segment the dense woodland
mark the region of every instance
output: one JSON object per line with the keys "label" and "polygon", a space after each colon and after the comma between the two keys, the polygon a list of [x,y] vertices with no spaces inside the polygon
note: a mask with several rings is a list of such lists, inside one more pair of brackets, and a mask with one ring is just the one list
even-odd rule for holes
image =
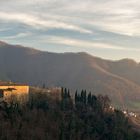
{"label": "dense woodland", "polygon": [[92,95],[91,93],[86,93],[86,91],[81,91],[81,93],[76,92],[74,97],[71,97],[70,91],[62,88],[61,98],[55,98],[46,94],[40,94],[42,93],[35,94],[31,94],[28,103],[22,105],[12,99],[10,103],[1,102],[0,107],[0,140],[140,140],[140,135],[132,129],[129,123],[128,118],[126,118],[122,112],[118,110],[114,110],[110,109],[110,101],[108,97],[99,95],[99,96]]}

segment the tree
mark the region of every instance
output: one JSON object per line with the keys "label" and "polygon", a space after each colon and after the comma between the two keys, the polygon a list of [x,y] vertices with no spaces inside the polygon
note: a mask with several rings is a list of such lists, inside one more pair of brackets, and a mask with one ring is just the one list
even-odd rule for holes
{"label": "tree", "polygon": [[91,106],[92,104],[92,97],[91,92],[89,93],[87,99],[88,97],[87,101],[87,104]]}

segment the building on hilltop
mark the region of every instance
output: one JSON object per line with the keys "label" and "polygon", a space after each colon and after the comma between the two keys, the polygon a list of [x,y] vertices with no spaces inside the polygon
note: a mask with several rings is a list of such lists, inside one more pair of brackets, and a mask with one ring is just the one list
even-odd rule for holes
{"label": "building on hilltop", "polygon": [[9,82],[0,82],[0,100],[3,101],[9,102],[11,99],[16,99],[17,101],[24,102],[28,100],[29,91],[29,87],[28,85],[20,84],[13,83]]}

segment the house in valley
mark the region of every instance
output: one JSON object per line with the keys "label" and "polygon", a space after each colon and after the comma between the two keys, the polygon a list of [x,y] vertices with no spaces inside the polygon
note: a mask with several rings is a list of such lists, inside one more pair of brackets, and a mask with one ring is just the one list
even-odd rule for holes
{"label": "house in valley", "polygon": [[3,101],[9,102],[10,101],[13,99],[16,99],[17,101],[24,102],[28,100],[29,90],[29,86],[25,84],[20,84],[8,82],[0,82],[0,100]]}

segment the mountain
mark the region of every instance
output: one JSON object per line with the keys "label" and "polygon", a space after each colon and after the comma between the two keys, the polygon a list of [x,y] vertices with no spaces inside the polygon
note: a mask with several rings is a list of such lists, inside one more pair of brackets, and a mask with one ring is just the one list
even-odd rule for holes
{"label": "mountain", "polygon": [[18,45],[11,45],[4,42],[0,42],[0,80],[10,80],[14,82],[20,82],[27,83],[31,85],[43,85],[44,83],[48,86],[61,86],[69,88],[73,90],[73,91],[77,90],[86,89],[91,92],[95,94],[101,94],[108,95],[112,100],[113,104],[119,107],[128,108],[132,109],[139,110],[140,104],[139,102],[140,98],[140,64],[130,59],[126,59],[115,61],[106,60],[96,57],[90,55],[86,53],[55,53],[45,52],[30,48],[28,48]]}

